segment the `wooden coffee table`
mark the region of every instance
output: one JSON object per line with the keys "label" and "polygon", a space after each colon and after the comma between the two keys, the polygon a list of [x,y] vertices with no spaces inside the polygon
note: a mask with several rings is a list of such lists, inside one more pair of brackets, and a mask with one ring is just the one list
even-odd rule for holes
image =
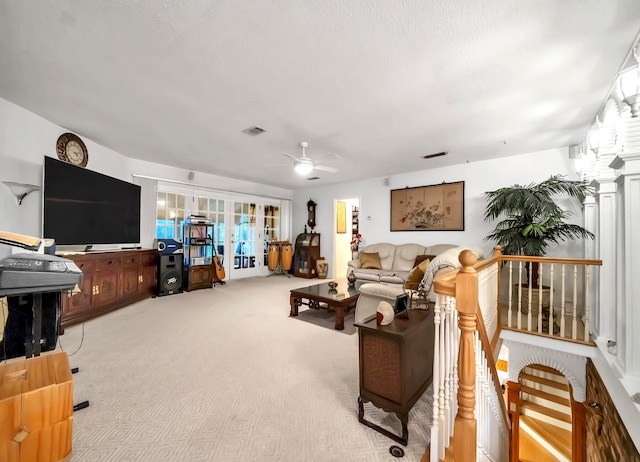
{"label": "wooden coffee table", "polygon": [[349,286],[348,281],[345,279],[334,281],[339,284],[335,289],[331,289],[327,283],[323,283],[294,289],[290,291],[290,316],[294,317],[298,315],[298,309],[302,304],[314,309],[325,309],[335,312],[335,330],[344,330],[344,320],[345,314],[349,309],[354,308],[359,296],[358,283],[354,286]]}

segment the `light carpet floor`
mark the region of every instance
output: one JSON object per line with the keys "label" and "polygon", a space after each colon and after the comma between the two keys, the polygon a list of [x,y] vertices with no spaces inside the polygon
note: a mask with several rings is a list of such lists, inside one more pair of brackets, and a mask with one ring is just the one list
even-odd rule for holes
{"label": "light carpet floor", "polygon": [[[90,407],[74,413],[73,462],[100,461],[393,461],[388,448],[398,443],[357,422],[358,374],[358,335],[335,331],[330,320],[323,326],[289,316],[289,289],[321,282],[279,275],[232,281],[223,286],[146,300],[68,329],[60,339],[60,346],[70,354],[79,348],[84,331],[83,345],[70,359],[71,366],[81,368],[74,376],[74,401],[90,400]],[[431,391],[430,387],[412,409],[409,424],[409,444],[405,449],[404,461],[419,461],[427,448],[431,418]],[[400,426],[397,418],[366,404],[366,416],[399,434]],[[345,325],[354,333],[352,311],[345,319]]]}

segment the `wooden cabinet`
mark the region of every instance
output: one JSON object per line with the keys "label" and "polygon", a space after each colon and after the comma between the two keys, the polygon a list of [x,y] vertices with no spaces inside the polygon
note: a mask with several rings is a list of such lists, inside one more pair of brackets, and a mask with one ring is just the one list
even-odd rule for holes
{"label": "wooden cabinet", "polygon": [[296,237],[294,256],[294,276],[306,278],[317,278],[316,266],[316,262],[320,255],[320,233],[302,233]]}
{"label": "wooden cabinet", "polygon": [[212,288],[214,271],[213,260],[213,242],[212,238],[213,232],[213,224],[201,224],[191,223],[184,226],[183,250],[184,260],[183,268],[184,272],[183,278],[185,290],[190,291],[205,288]]}
{"label": "wooden cabinet", "polygon": [[64,256],[75,262],[83,274],[83,281],[79,286],[80,292],[72,294],[63,295],[62,312],[61,322],[63,327],[69,326],[90,319],[148,297],[155,295],[156,287],[157,250],[124,250],[122,251],[96,252]]}
{"label": "wooden cabinet", "polygon": [[[379,327],[375,319],[365,323],[357,324],[359,339],[360,392],[358,400],[360,422],[405,445],[408,441],[408,419],[409,411],[431,383],[433,366],[434,328],[433,309],[423,310],[413,309],[396,316],[389,325]],[[364,418],[364,405],[367,401],[388,412],[394,412],[402,423],[402,435],[398,436]]]}

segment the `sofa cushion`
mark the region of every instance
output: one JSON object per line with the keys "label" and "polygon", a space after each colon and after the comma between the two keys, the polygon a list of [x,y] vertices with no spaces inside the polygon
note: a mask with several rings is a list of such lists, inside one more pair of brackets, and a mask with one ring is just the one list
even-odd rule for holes
{"label": "sofa cushion", "polygon": [[401,244],[396,246],[392,269],[400,271],[410,271],[415,265],[415,259],[417,255],[425,254],[425,247],[418,244],[409,243],[407,244]]}
{"label": "sofa cushion", "polygon": [[374,269],[364,269],[358,268],[353,270],[354,275],[356,276],[357,280],[379,282],[380,278],[379,274],[380,270]]}
{"label": "sofa cushion", "polygon": [[409,272],[399,271],[384,271],[384,270],[380,272],[379,277],[380,282],[384,283],[397,284],[402,285],[404,282]]}
{"label": "sofa cushion", "polygon": [[[388,243],[378,243],[374,244],[370,244],[361,251],[363,252],[368,253],[378,252],[380,260],[382,269],[388,271],[392,270],[392,268],[394,261],[394,257],[396,249],[396,245]],[[409,268],[407,271],[411,269]]]}
{"label": "sofa cushion", "polygon": [[363,252],[359,254],[360,268],[365,269],[382,269],[379,253],[375,252]]}

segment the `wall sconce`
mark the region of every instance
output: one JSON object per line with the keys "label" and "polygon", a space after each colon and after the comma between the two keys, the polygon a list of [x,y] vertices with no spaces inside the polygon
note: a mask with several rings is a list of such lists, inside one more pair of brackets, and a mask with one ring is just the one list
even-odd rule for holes
{"label": "wall sconce", "polygon": [[596,122],[589,131],[587,135],[587,142],[589,149],[593,151],[597,156],[600,143],[600,130],[601,124],[598,118],[596,118]]}
{"label": "wall sconce", "polygon": [[39,190],[40,188],[39,186],[35,185],[19,183],[8,181],[2,181],[10,190],[15,197],[18,205],[22,205],[22,200],[31,192]]}
{"label": "wall sconce", "polygon": [[640,112],[640,60],[637,52],[637,48],[634,48],[633,53],[636,62],[636,66],[621,73],[618,78],[618,89],[619,95],[624,102],[629,105],[631,111],[632,117],[637,117]]}

